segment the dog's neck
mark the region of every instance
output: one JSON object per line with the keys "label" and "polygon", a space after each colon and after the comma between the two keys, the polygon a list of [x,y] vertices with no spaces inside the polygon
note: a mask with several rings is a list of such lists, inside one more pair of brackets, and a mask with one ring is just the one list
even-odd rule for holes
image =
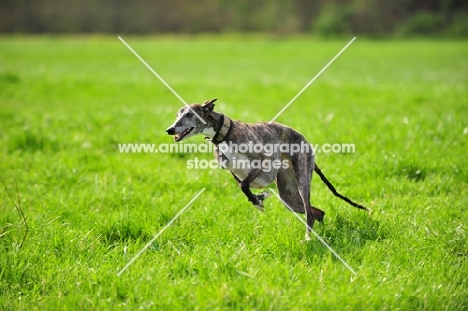
{"label": "dog's neck", "polygon": [[232,128],[232,120],[228,117],[223,114],[215,112],[212,112],[213,119],[213,123],[210,127],[206,128],[203,132],[206,136],[206,137],[210,139],[213,144],[217,145],[221,143],[226,139],[230,132]]}

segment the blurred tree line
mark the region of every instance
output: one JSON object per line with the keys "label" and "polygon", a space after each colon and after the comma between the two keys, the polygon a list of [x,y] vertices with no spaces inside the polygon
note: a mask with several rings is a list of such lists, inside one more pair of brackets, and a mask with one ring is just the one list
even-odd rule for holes
{"label": "blurred tree line", "polygon": [[0,0],[0,33],[130,33],[143,34],[166,33],[239,32],[267,32],[280,34],[314,32],[324,36],[350,33],[371,35],[408,34],[468,36],[468,0],[275,0],[239,0],[235,1],[221,0],[50,0]]}

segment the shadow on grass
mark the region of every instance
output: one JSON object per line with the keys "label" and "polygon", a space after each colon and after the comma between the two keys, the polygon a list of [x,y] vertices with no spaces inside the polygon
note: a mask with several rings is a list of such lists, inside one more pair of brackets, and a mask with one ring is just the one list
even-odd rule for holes
{"label": "shadow on grass", "polygon": [[[359,253],[361,248],[364,248],[367,243],[372,242],[379,242],[386,239],[390,236],[388,230],[382,225],[380,221],[373,219],[366,214],[351,220],[339,215],[334,219],[323,224],[319,224],[314,227],[315,232],[334,250],[341,256],[348,258]],[[316,263],[326,259],[329,256],[333,256],[328,248],[319,241],[318,239],[311,235],[312,240],[298,244],[297,241],[283,242],[279,247],[278,257],[282,260],[290,260],[305,261],[309,264],[315,265]]]}
{"label": "shadow on grass", "polygon": [[394,171],[394,175],[405,178],[411,181],[420,182],[425,180],[426,178],[428,173],[430,173],[430,170],[422,166],[415,163],[398,163],[395,168]]}
{"label": "shadow on grass", "polygon": [[111,245],[115,243],[141,240],[145,241],[150,239],[152,237],[144,230],[143,226],[134,221],[128,220],[120,220],[102,228],[102,234],[101,238],[104,243],[108,245]]}

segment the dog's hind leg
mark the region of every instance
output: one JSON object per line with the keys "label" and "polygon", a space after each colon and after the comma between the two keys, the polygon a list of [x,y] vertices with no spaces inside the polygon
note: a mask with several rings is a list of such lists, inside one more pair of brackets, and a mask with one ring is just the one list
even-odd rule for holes
{"label": "dog's hind leg", "polygon": [[307,153],[303,154],[295,154],[296,158],[294,162],[293,160],[295,173],[298,184],[298,189],[304,205],[307,225],[305,239],[310,241],[310,232],[312,229],[316,220],[321,222],[323,219],[325,213],[319,209],[318,209],[310,205],[310,189],[311,185],[312,173],[314,168],[313,155]]}

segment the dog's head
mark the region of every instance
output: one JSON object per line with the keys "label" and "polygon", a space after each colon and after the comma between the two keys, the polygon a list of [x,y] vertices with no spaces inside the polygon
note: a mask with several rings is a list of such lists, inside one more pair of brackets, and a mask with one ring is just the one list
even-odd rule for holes
{"label": "dog's head", "polygon": [[204,134],[204,132],[212,127],[212,116],[210,119],[210,114],[214,108],[214,102],[218,99],[204,101],[203,105],[197,104],[191,104],[191,105],[182,107],[176,114],[176,121],[165,131],[170,135],[174,135],[174,140],[177,142],[181,141],[186,138],[199,134]]}

